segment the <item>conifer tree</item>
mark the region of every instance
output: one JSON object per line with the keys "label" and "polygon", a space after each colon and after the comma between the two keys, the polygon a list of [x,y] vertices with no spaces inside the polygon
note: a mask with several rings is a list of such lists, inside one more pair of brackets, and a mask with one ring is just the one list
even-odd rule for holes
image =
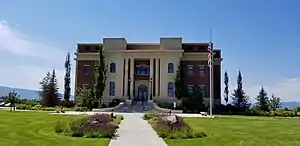
{"label": "conifer tree", "polygon": [[257,101],[256,105],[258,109],[262,110],[263,111],[269,111],[269,100],[267,96],[267,92],[265,91],[263,87],[262,87],[256,99]]}
{"label": "conifer tree", "polygon": [[65,62],[65,70],[64,85],[64,99],[65,101],[69,101],[71,94],[71,86],[70,88],[71,80],[71,76],[70,78],[71,70],[70,57],[70,53],[67,53],[67,54]]}
{"label": "conifer tree", "polygon": [[251,105],[249,101],[249,97],[246,94],[243,89],[242,76],[240,71],[238,72],[237,83],[237,87],[234,91],[232,95],[233,105],[239,110],[243,111],[247,110],[250,106]]}
{"label": "conifer tree", "polygon": [[229,97],[228,99],[229,93],[229,86],[228,88],[229,79],[227,71],[226,71],[224,75],[224,82],[225,86],[224,91],[224,99],[226,103],[227,106],[228,102]]}

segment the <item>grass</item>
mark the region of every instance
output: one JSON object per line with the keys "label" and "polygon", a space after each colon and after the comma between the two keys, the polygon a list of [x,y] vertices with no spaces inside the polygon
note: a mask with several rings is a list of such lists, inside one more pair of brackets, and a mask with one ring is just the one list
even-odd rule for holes
{"label": "grass", "polygon": [[75,118],[77,116],[58,115],[54,115],[43,112],[27,112],[17,111],[13,112],[5,111],[0,111],[0,145],[3,146],[13,146],[11,145],[20,146],[69,146],[69,145],[76,146],[108,146],[110,139],[103,139],[82,138],[70,137],[66,136],[55,133],[54,128],[57,121],[71,118]]}
{"label": "grass", "polygon": [[185,121],[194,129],[203,131],[209,135],[205,138],[193,139],[182,139],[178,140],[170,139],[164,139],[166,143],[170,146],[300,146],[300,119],[284,118],[255,117],[237,116],[223,116],[218,118],[213,119],[199,118],[185,118]]}

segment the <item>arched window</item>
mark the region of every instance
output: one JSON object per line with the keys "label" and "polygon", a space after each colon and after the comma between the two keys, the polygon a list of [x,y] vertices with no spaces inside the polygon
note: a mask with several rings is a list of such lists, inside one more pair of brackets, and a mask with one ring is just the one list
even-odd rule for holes
{"label": "arched window", "polygon": [[111,63],[110,66],[110,73],[115,73],[116,71],[116,64],[115,63]]}
{"label": "arched window", "polygon": [[110,82],[109,85],[109,96],[115,96],[115,82]]}
{"label": "arched window", "polygon": [[174,97],[174,84],[171,82],[169,82],[168,85],[168,97]]}
{"label": "arched window", "polygon": [[168,73],[174,73],[174,67],[173,63],[168,63]]}

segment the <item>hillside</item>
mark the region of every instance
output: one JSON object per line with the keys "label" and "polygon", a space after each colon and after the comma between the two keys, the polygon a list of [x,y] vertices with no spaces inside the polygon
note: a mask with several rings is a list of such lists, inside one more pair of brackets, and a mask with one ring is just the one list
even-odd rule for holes
{"label": "hillside", "polygon": [[[2,86],[0,86],[0,96],[2,96],[7,95],[10,91],[14,90],[19,94],[21,98],[32,99],[39,99],[39,95],[37,90],[23,89],[18,88],[14,88]],[[61,97],[64,95],[60,94]],[[73,97],[70,98],[73,99]]]}

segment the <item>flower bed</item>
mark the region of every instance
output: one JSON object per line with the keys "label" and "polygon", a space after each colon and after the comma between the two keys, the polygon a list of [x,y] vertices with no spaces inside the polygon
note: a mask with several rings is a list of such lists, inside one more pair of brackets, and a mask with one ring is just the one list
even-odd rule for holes
{"label": "flower bed", "polygon": [[170,116],[162,114],[152,113],[147,113],[144,115],[144,119],[148,120],[148,121],[152,126],[153,128],[161,138],[177,139],[181,139],[194,138],[206,137],[206,134],[202,132],[193,130],[184,120],[184,119],[178,116]]}
{"label": "flower bed", "polygon": [[112,138],[115,134],[116,130],[119,128],[118,126],[123,118],[122,116],[118,116],[114,118],[107,114],[94,114],[96,115],[88,116],[83,116],[79,118],[73,120],[67,121],[58,121],[55,127],[55,132],[57,133],[61,133],[69,136],[76,137],[97,138]]}

